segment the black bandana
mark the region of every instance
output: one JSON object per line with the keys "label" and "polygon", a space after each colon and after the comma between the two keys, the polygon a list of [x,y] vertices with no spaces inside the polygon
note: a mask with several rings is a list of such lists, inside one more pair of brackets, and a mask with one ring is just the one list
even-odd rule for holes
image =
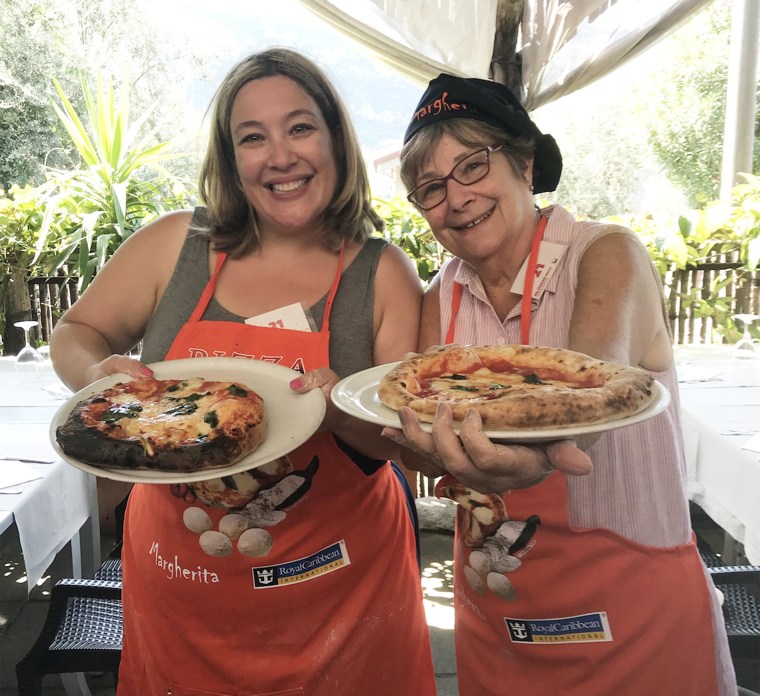
{"label": "black bandana", "polygon": [[516,136],[528,135],[535,140],[533,188],[535,193],[552,192],[559,182],[562,169],[562,157],[555,140],[551,135],[541,133],[517,99],[507,87],[494,81],[475,78],[462,78],[443,73],[430,82],[417,107],[404,136],[405,145],[417,131],[440,120],[454,118],[471,118],[495,125]]}

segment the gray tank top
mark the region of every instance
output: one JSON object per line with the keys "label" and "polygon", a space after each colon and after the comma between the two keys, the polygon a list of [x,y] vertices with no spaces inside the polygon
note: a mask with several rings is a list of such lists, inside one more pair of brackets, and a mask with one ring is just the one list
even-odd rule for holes
{"label": "gray tank top", "polygon": [[[374,317],[374,280],[380,256],[389,243],[381,238],[370,238],[348,267],[344,269],[330,315],[330,366],[341,378],[373,366]],[[176,335],[189,318],[210,278],[208,267],[209,241],[203,234],[193,231],[191,226],[167,288],[146,328],[141,355],[144,362],[156,362],[164,359]],[[203,316],[204,320],[242,322],[245,318],[230,312],[212,298]],[[315,324],[320,330],[328,293],[307,310]]]}

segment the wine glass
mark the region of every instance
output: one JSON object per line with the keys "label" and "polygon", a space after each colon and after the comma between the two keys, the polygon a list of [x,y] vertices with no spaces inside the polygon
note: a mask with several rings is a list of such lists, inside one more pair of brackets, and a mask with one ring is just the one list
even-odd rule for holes
{"label": "wine glass", "polygon": [[30,329],[38,325],[38,321],[21,321],[14,323],[14,326],[21,328],[24,332],[25,344],[23,348],[19,352],[16,357],[16,362],[21,363],[40,363],[44,361],[44,356],[36,349],[31,344],[29,334]]}
{"label": "wine glass", "polygon": [[760,358],[760,347],[758,347],[759,340],[752,338],[749,330],[750,324],[760,317],[760,315],[749,313],[740,313],[734,315],[733,319],[744,324],[744,329],[742,338],[735,344],[732,353],[732,358],[743,359],[756,359]]}

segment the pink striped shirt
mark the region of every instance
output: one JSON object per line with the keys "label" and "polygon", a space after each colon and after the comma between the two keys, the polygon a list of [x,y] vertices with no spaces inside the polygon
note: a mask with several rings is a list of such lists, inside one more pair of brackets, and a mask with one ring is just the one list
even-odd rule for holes
{"label": "pink striped shirt", "polygon": [[[588,452],[594,463],[593,473],[581,477],[567,476],[569,524],[574,528],[605,529],[642,546],[666,547],[684,544],[691,540],[686,482],[687,478],[681,426],[678,387],[675,368],[673,364],[667,371],[650,373],[670,391],[671,403],[663,413],[642,423],[606,432]],[[591,244],[607,234],[626,234],[636,238],[633,232],[621,227],[592,222],[578,222],[564,208],[553,206],[543,211],[551,214],[543,239],[568,247],[542,296],[532,303],[530,344],[557,347],[567,347],[581,258]],[[520,303],[516,306],[502,323],[488,301],[482,284],[473,268],[457,257],[445,264],[430,287],[438,287],[440,300],[440,336],[443,344],[450,323],[452,291],[455,281],[463,286],[460,306],[456,321],[454,344],[520,343]],[[719,603],[715,591],[709,593],[716,641],[714,648],[719,678],[719,696],[736,695],[736,683]],[[713,586],[704,568],[706,588]],[[661,280],[652,264],[652,273],[659,285]]]}
{"label": "pink striped shirt", "polygon": [[[588,452],[594,463],[594,473],[581,477],[568,476],[569,520],[573,527],[606,529],[640,544],[663,547],[684,544],[690,539],[690,524],[686,488],[686,471],[680,422],[676,370],[672,365],[667,371],[650,373],[671,393],[671,403],[665,412],[645,422],[605,433]],[[603,236],[613,233],[635,235],[625,228],[594,222],[577,222],[570,213],[558,206],[552,206],[544,240],[567,246],[567,250],[541,298],[532,302],[531,344],[567,348],[580,260],[588,247]],[[452,289],[455,281],[464,286],[453,341],[458,344],[512,344],[520,342],[520,304],[516,306],[502,323],[489,303],[480,280],[471,266],[456,257],[445,264],[432,283],[439,288],[442,343],[450,322]],[[653,265],[652,272],[658,284],[660,280]]]}

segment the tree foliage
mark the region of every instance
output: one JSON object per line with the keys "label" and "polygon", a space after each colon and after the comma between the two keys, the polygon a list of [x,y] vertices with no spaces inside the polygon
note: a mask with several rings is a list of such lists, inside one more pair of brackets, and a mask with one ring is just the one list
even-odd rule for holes
{"label": "tree foliage", "polygon": [[0,53],[0,188],[7,189],[14,183],[20,186],[42,183],[46,161],[56,165],[63,164],[61,131],[55,115],[49,107],[50,75],[57,74],[63,76],[64,87],[69,88],[69,75],[74,70],[64,28],[68,21],[63,8],[53,0],[38,0],[20,3],[16,0],[0,0],[0,9],[3,19],[0,23],[0,44],[4,49]]}
{"label": "tree foliage", "polygon": [[[666,69],[656,71],[641,89],[641,101],[647,106],[641,110],[641,116],[649,131],[649,142],[669,177],[686,195],[690,205],[700,205],[718,196],[720,190],[729,56],[731,37],[731,3],[721,0],[713,3],[669,39],[672,49]],[[753,160],[753,172],[760,172],[760,141],[756,136]],[[760,92],[756,92],[757,104],[755,134],[760,133]]]}
{"label": "tree foliage", "polygon": [[[3,48],[0,58],[0,188],[8,189],[12,185],[38,185],[44,181],[47,166],[62,169],[77,161],[77,155],[50,105],[50,97],[54,92],[52,77],[56,77],[78,112],[84,106],[80,85],[82,80],[93,82],[97,73],[112,76],[116,88],[126,85],[130,92],[133,113],[151,112],[146,126],[156,131],[158,138],[178,140],[188,129],[183,102],[187,80],[204,74],[199,66],[211,61],[223,47],[206,45],[203,41],[177,41],[168,28],[152,24],[145,10],[145,0],[0,0],[0,44]],[[193,157],[171,163],[173,173],[187,175],[196,167]],[[177,76],[177,64],[190,69]],[[185,136],[189,141],[195,137],[194,132]]]}
{"label": "tree foliage", "polygon": [[403,249],[415,265],[418,274],[423,283],[428,283],[450,255],[435,238],[426,221],[416,208],[403,197],[398,196],[385,200],[375,199],[372,204],[385,222],[385,231],[390,241]]}
{"label": "tree foliage", "polygon": [[[566,165],[556,193],[546,197],[550,202],[559,201],[583,217],[597,218],[644,209],[675,212],[685,207],[696,207],[719,196],[725,120],[726,93],[732,18],[730,0],[715,0],[673,34],[596,83],[536,111],[535,116],[540,127],[556,136]],[[760,104],[758,100],[753,174],[760,170]]]}

